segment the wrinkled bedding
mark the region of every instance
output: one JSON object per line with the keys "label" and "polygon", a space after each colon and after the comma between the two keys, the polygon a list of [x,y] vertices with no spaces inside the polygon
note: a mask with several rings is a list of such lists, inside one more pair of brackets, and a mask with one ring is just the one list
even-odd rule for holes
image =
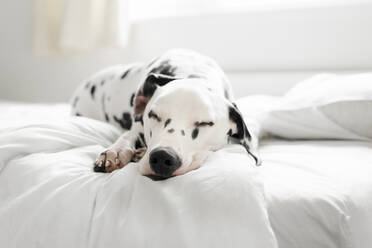
{"label": "wrinkled bedding", "polygon": [[236,145],[228,146],[209,157],[203,167],[186,175],[159,182],[140,175],[134,162],[122,169],[110,174],[96,173],[92,172],[92,163],[98,153],[113,142],[119,135],[118,130],[104,123],[79,117],[71,117],[63,120],[15,125],[0,130],[0,247],[13,247],[244,247],[248,246],[268,248],[277,247],[276,240],[270,225],[265,204],[263,187],[253,160],[247,156],[243,147]]}
{"label": "wrinkled bedding", "polygon": [[230,247],[281,247],[285,248],[342,247],[368,248],[372,243],[372,144],[364,141],[311,141],[266,140],[259,146],[263,165],[257,168],[250,165],[254,162],[246,156],[242,148],[236,145],[230,145],[210,156],[203,167],[186,175],[159,182],[155,182],[138,174],[135,162],[111,174],[93,174],[91,165],[98,152],[113,142],[119,134],[117,129],[101,122],[77,117],[69,118],[65,106],[61,106],[59,116],[55,111],[53,120],[44,122],[37,107],[28,109],[31,117],[24,121],[16,114],[21,105],[13,107],[12,115],[8,117],[6,125],[0,126],[0,247]]}
{"label": "wrinkled bedding", "polygon": [[371,247],[372,239],[372,143],[360,141],[343,141],[319,140],[315,141],[309,140],[296,141],[282,140],[267,140],[261,144],[260,152],[264,161],[260,171],[265,186],[270,220],[280,247],[328,247],[341,248],[345,247],[366,248]]}

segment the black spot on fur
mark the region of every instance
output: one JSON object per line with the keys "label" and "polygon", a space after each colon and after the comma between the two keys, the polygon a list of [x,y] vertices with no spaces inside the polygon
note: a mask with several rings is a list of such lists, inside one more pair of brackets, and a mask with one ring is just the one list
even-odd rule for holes
{"label": "black spot on fur", "polygon": [[175,130],[172,128],[168,130],[168,133],[173,133]]}
{"label": "black spot on fur", "polygon": [[150,130],[150,139],[152,136],[152,130]]}
{"label": "black spot on fur", "polygon": [[143,85],[142,92],[145,97],[151,97],[158,86],[163,86],[172,81],[176,79],[175,77],[166,75],[164,74],[158,74],[150,73],[147,77]]}
{"label": "black spot on fur", "polygon": [[140,138],[137,138],[135,142],[135,149],[138,149],[144,146],[142,144]]}
{"label": "black spot on fur", "polygon": [[256,165],[260,165],[260,160],[258,156],[255,152],[251,150],[248,144],[248,143],[251,139],[251,136],[245,124],[242,116],[235,104],[233,102],[233,107],[229,107],[228,112],[229,110],[229,117],[232,122],[236,124],[237,132],[233,133],[231,129],[228,131],[229,139],[230,142],[242,145],[246,150],[248,154],[249,154],[255,159],[256,163]]}
{"label": "black spot on fur", "polygon": [[124,129],[129,130],[131,128],[132,124],[132,118],[129,112],[125,112],[122,114],[122,118],[119,118],[114,115],[113,117],[116,122]]}
{"label": "black spot on fur", "polygon": [[103,86],[105,84],[105,80],[102,80],[101,82],[101,86]]}
{"label": "black spot on fur", "polygon": [[192,139],[196,139],[198,135],[199,131],[198,127],[197,129],[196,127],[192,132],[192,136],[191,134],[192,138]]}
{"label": "black spot on fur", "polygon": [[76,107],[79,100],[79,97],[78,96],[74,98],[72,106],[75,108]]}
{"label": "black spot on fur", "polygon": [[184,137],[185,135],[185,131],[183,130],[181,130],[181,133]]}
{"label": "black spot on fur", "polygon": [[143,87],[142,91],[144,96],[147,97],[151,97],[154,93],[157,87],[155,83],[154,84],[153,79],[151,79],[148,77],[145,82],[143,86]]}
{"label": "black spot on fur", "polygon": [[177,67],[171,65],[169,60],[164,60],[160,65],[153,68],[150,72],[151,73],[157,74],[161,74],[169,76],[174,76],[176,71]]}
{"label": "black spot on fur", "polygon": [[[246,138],[250,141],[251,140],[251,136],[247,129],[242,116],[236,107],[235,108],[231,107],[229,107],[229,116],[230,120],[236,124],[237,128],[237,133],[230,135],[234,138],[242,140],[242,139]],[[232,104],[235,106],[236,106],[236,104]]]}
{"label": "black spot on fur", "polygon": [[135,122],[140,122],[143,127],[143,115],[139,115],[141,116],[136,116],[135,118]]}
{"label": "black spot on fur", "polygon": [[130,101],[130,106],[133,107],[134,106],[134,102],[135,94],[134,92],[131,96]]}
{"label": "black spot on fur", "polygon": [[135,149],[137,149],[141,148],[146,147],[146,143],[145,140],[144,135],[143,133],[139,133],[139,135],[136,140],[135,143]]}
{"label": "black spot on fur", "polygon": [[105,113],[105,119],[108,123],[109,121],[109,117],[107,113]]}
{"label": "black spot on fur", "polygon": [[164,128],[166,128],[171,121],[171,119],[170,118],[166,120],[164,124]]}
{"label": "black spot on fur", "polygon": [[121,79],[123,79],[128,75],[131,70],[132,69],[127,69],[129,70],[125,71],[121,77]]}
{"label": "black spot on fur", "polygon": [[214,124],[214,122],[196,122],[193,124],[197,127],[209,126],[213,126]]}
{"label": "black spot on fur", "polygon": [[171,65],[169,60],[165,60],[158,65],[151,69],[144,83],[142,91],[144,96],[147,97],[151,97],[156,89],[157,86],[162,86],[175,79],[176,78],[174,78],[177,67]]}
{"label": "black spot on fur", "polygon": [[153,118],[159,122],[161,122],[162,119],[154,112],[151,110],[150,111],[148,114],[148,118],[151,118],[149,119]]}
{"label": "black spot on fur", "polygon": [[144,138],[144,133],[139,133],[139,135],[143,144],[145,145],[143,146],[146,146],[145,137]]}
{"label": "black spot on fur", "polygon": [[90,90],[91,97],[94,99],[95,94],[96,90],[96,86],[94,85],[93,85]]}
{"label": "black spot on fur", "polygon": [[78,112],[77,113],[76,111],[75,116],[83,116]]}

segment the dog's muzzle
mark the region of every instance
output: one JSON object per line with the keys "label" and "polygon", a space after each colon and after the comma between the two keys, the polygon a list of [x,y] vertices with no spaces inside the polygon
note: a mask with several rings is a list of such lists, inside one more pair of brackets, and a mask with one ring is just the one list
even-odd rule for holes
{"label": "dog's muzzle", "polygon": [[175,150],[170,147],[158,147],[151,151],[149,155],[149,163],[151,168],[155,173],[155,174],[163,179],[170,177],[173,173],[175,171],[181,166],[181,160],[177,154]]}

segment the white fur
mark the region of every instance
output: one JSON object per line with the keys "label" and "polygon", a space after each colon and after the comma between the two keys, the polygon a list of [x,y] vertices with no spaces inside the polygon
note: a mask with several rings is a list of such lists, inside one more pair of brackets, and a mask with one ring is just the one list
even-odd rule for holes
{"label": "white fur", "polygon": [[[200,79],[183,79],[173,81],[166,85],[157,89],[152,97],[145,110],[144,115],[144,130],[147,146],[147,151],[140,163],[140,170],[143,175],[152,174],[149,164],[148,154],[154,149],[158,147],[171,147],[176,151],[182,162],[181,167],[175,171],[173,175],[180,175],[199,167],[206,157],[208,153],[219,149],[227,143],[228,136],[226,135],[231,125],[228,116],[226,100],[219,95],[208,90],[205,85],[205,81]],[[214,126],[208,126],[200,127],[198,135],[194,140],[192,137],[192,132],[195,128],[195,122],[213,122]],[[150,110],[156,112],[162,120],[161,122],[148,118],[148,114]],[[164,123],[168,118],[172,119],[168,126],[164,129]],[[171,134],[167,131],[171,129],[175,130]],[[182,129],[185,133],[184,137],[182,134]],[[152,137],[150,137],[150,129],[152,133]]]}
{"label": "white fur", "polygon": [[[137,89],[143,73],[143,63],[131,63],[133,64],[111,66],[92,75],[81,84],[74,93],[70,101],[72,106],[71,111],[71,115],[80,115],[94,119],[108,122],[120,128],[122,128],[120,124],[114,120],[114,116],[121,117],[123,113],[127,112],[133,115],[133,109],[130,105],[130,101],[131,95],[135,93]],[[122,75],[128,71],[129,69],[130,71],[124,79],[121,79]],[[94,85],[95,89],[94,98],[91,94],[91,90]],[[109,119],[107,121],[105,115],[108,115]]]}

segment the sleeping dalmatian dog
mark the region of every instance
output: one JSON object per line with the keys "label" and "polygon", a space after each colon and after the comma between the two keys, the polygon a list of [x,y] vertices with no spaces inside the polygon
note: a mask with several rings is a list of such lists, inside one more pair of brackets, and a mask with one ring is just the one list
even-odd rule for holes
{"label": "sleeping dalmatian dog", "polygon": [[241,144],[258,165],[260,161],[256,151],[257,139],[249,132],[241,114],[233,102],[232,89],[224,73],[214,60],[192,51],[178,49],[167,52],[147,64],[138,63],[111,67],[96,74],[78,88],[72,99],[72,114],[93,118],[111,123],[123,129],[124,133],[119,137],[117,141],[100,154],[94,164],[94,172],[110,172],[123,167],[131,161],[139,161],[139,169],[141,174],[156,180],[160,180],[183,174],[200,167],[204,160],[210,153],[219,149],[229,143]]}

